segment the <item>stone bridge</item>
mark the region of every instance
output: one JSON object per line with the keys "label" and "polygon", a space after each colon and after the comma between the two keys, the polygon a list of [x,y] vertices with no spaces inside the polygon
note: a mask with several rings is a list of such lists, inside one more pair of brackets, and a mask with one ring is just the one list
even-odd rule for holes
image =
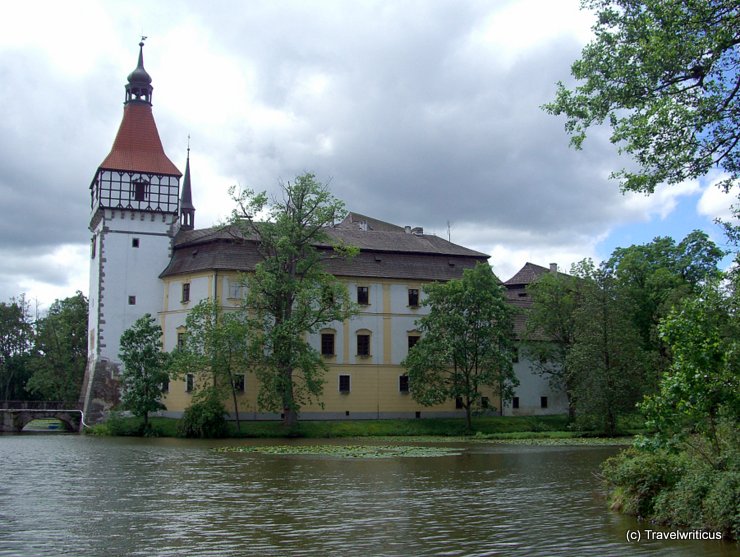
{"label": "stone bridge", "polygon": [[30,422],[35,419],[58,419],[63,423],[68,431],[79,432],[84,424],[83,413],[77,402],[39,401],[0,401],[0,433],[20,432]]}

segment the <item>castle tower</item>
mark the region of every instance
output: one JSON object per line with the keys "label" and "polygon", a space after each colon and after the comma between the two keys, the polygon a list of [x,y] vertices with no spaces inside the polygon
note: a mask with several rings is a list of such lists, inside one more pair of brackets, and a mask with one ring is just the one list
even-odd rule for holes
{"label": "castle tower", "polygon": [[146,312],[155,316],[162,309],[163,288],[158,277],[169,261],[172,240],[179,226],[179,181],[182,174],[165,154],[152,112],[152,80],[144,67],[142,38],[137,66],[127,79],[122,121],[110,152],[98,168],[90,185],[91,215],[89,226],[91,233],[88,345],[88,363],[81,395],[86,421],[93,422],[99,419],[107,409],[118,401],[119,343],[121,334]]}
{"label": "castle tower", "polygon": [[192,201],[192,197],[190,171],[190,165],[189,161],[190,149],[188,145],[188,152],[185,173],[183,180],[182,194],[180,204],[180,230],[193,230],[194,226],[194,218],[195,208]]}

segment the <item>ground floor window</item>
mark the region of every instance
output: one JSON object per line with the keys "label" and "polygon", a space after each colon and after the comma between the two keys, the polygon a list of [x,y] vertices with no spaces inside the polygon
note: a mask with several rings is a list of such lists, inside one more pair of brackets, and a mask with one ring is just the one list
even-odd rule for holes
{"label": "ground floor window", "polygon": [[548,397],[546,396],[541,396],[540,399],[540,405],[542,409],[544,409],[548,408]]}
{"label": "ground floor window", "polygon": [[408,375],[403,375],[399,376],[399,392],[403,394],[408,394],[409,392],[409,379]]}
{"label": "ground floor window", "polygon": [[346,394],[350,392],[350,375],[342,374],[339,377],[339,392]]}

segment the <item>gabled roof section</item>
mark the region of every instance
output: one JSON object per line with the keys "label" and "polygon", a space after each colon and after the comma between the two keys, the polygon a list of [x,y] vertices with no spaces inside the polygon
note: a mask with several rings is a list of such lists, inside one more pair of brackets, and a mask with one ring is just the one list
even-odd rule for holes
{"label": "gabled roof section", "polygon": [[403,227],[354,212],[349,212],[342,222],[337,225],[337,228],[349,229],[352,228],[365,231],[381,231],[400,232],[405,231]]}
{"label": "gabled roof section", "polygon": [[165,154],[153,115],[151,105],[144,103],[129,103],[124,106],[123,117],[111,151],[100,165],[100,169],[151,173],[181,177],[181,173]]}
{"label": "gabled roof section", "polygon": [[511,278],[503,283],[508,286],[523,285],[528,285],[544,274],[551,272],[550,269],[528,262]]}

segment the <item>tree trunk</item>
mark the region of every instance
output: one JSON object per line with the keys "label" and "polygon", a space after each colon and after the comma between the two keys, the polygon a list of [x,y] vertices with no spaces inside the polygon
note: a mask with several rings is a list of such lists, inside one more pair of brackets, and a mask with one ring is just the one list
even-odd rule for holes
{"label": "tree trunk", "polygon": [[283,368],[280,372],[283,377],[283,392],[282,396],[283,400],[283,422],[284,426],[292,428],[298,425],[298,414],[295,405],[293,393],[292,370],[290,363],[281,367]]}
{"label": "tree trunk", "polygon": [[236,391],[233,379],[230,374],[231,389],[234,407],[234,411],[237,425],[237,431],[241,432],[240,422],[240,418],[239,414],[237,396]]}

